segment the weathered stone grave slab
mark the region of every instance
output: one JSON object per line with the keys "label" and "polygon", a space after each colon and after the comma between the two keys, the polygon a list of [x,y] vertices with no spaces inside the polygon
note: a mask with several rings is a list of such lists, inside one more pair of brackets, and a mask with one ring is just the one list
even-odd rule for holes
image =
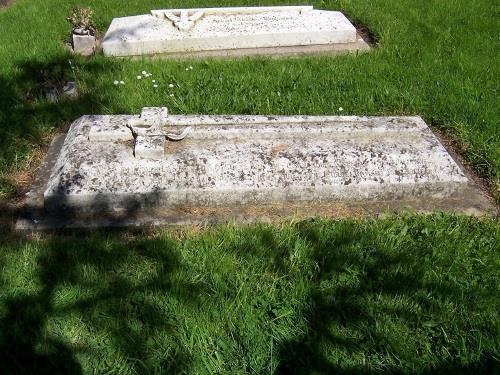
{"label": "weathered stone grave slab", "polygon": [[[488,212],[488,204],[420,117],[296,116],[195,116],[169,115],[166,108],[144,108],[140,116],[84,116],[73,123],[58,154],[47,169],[47,179],[40,190],[39,211],[50,218],[67,218],[63,223],[46,225],[66,225],[73,220],[74,225],[129,225],[184,224],[231,220],[246,221],[286,218],[299,213],[300,217],[314,215],[340,216],[408,207],[421,211],[440,209],[474,213]],[[86,216],[94,218],[86,221],[79,219]]]}
{"label": "weathered stone grave slab", "polygon": [[296,48],[303,47],[305,52],[325,52],[329,49],[334,52],[364,50],[370,47],[357,35],[356,29],[341,12],[316,10],[311,6],[277,6],[275,7],[244,7],[152,10],[151,14],[119,18],[113,20],[103,40],[102,46],[104,54],[110,56],[133,56],[158,54],[180,56],[184,54],[190,56],[214,56],[213,51],[220,55],[236,56],[235,51],[239,51],[243,54],[288,54],[301,52]]}

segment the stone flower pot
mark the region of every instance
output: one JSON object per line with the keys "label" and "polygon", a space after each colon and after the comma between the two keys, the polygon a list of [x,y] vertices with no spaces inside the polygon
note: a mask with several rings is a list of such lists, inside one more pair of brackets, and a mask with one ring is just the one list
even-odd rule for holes
{"label": "stone flower pot", "polygon": [[89,56],[93,54],[96,50],[96,46],[97,44],[95,34],[95,30],[88,28],[90,29],[78,28],[74,28],[72,35],[72,46],[74,52],[84,56]]}

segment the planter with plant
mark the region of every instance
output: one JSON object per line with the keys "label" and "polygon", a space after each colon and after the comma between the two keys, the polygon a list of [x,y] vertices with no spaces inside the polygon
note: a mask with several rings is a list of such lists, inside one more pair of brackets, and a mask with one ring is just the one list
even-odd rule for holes
{"label": "planter with plant", "polygon": [[73,52],[86,56],[92,55],[96,49],[96,29],[92,23],[92,19],[93,13],[92,9],[88,8],[74,7],[67,19],[72,25],[72,42]]}

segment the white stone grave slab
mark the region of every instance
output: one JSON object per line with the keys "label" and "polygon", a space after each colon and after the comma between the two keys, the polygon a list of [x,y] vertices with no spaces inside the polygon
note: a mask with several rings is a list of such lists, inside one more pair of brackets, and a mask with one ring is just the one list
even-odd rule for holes
{"label": "white stone grave slab", "polygon": [[320,204],[389,201],[395,202],[413,200],[462,199],[461,194],[469,187],[469,180],[420,117],[298,116],[200,116],[168,115],[166,108],[144,108],[140,116],[84,116],[73,123],[52,169],[43,194],[45,209],[49,212],[89,212],[116,211],[143,208],[212,208],[226,206],[292,205],[298,203]]}
{"label": "white stone grave slab", "polygon": [[350,49],[363,48],[355,28],[341,12],[333,11],[316,10],[311,6],[279,6],[275,7],[244,7],[222,8],[177,9],[152,10],[151,14],[113,19],[102,43],[103,53],[108,56],[131,56],[161,54],[192,53],[207,51],[230,51],[302,46],[349,45]]}

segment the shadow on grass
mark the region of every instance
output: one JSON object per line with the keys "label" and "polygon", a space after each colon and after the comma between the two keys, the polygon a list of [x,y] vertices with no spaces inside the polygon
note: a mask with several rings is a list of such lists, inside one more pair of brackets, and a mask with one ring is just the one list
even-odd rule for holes
{"label": "shadow on grass", "polygon": [[[84,114],[102,114],[105,110],[110,108],[116,112],[123,112],[122,108],[117,108],[111,94],[102,95],[100,90],[90,90],[81,86],[81,82],[77,82],[78,95],[74,97],[64,96],[62,92],[66,83],[76,80],[75,69],[80,69],[81,63],[76,63],[71,55],[58,57],[49,61],[36,61],[31,60],[18,63],[13,76],[0,76],[0,191],[13,193],[16,188],[16,182],[8,179],[8,171],[19,164],[23,166],[23,161],[34,148],[47,143],[47,135],[57,131],[65,131],[69,124]],[[109,60],[90,59],[84,62],[85,70],[96,76],[101,72],[110,70],[115,66],[116,62]],[[54,92],[59,99],[56,103],[46,99],[46,91]]]}
{"label": "shadow on grass", "polygon": [[[396,336],[409,334],[404,329],[415,331],[427,324],[438,330],[442,325],[437,322],[443,309],[442,302],[448,300],[460,306],[464,291],[453,282],[439,283],[428,280],[429,264],[417,261],[419,256],[426,257],[433,253],[435,244],[431,242],[412,254],[402,250],[392,254],[379,252],[376,246],[360,251],[354,251],[359,244],[378,243],[367,233],[359,233],[354,226],[340,236],[330,237],[320,232],[312,220],[297,224],[300,237],[309,245],[311,259],[319,266],[314,274],[303,319],[307,322],[306,334],[282,343],[280,351],[280,358],[276,373],[281,374],[365,374],[400,373],[451,374],[494,373],[500,369],[499,361],[492,354],[481,355],[481,359],[468,364],[462,364],[459,358],[453,360],[447,358],[437,363],[423,365],[428,369],[422,371],[422,360],[417,360],[426,345],[431,345],[434,357],[444,346],[457,356],[457,348],[449,348],[446,335],[438,331],[430,333],[435,336],[427,342],[428,336],[410,343]],[[410,305],[391,304],[384,301],[383,295],[396,302],[402,298],[418,304],[424,310],[419,312]],[[372,359],[371,365],[348,365],[354,356]],[[386,357],[373,367],[373,356]],[[382,329],[388,323],[384,319],[395,320],[395,325]],[[359,277],[354,283],[349,274]],[[414,366],[419,361],[421,366]]]}
{"label": "shadow on grass", "polygon": [[56,132],[65,132],[70,124],[82,115],[101,114],[110,109],[116,113],[125,113],[124,109],[120,108],[106,90],[89,90],[84,83],[77,81],[78,96],[74,97],[59,95],[58,102],[50,102],[46,97],[46,90],[57,91],[60,95],[67,82],[76,80],[75,71],[83,67],[95,77],[114,68],[120,63],[112,60],[91,59],[83,60],[70,55],[63,56],[46,61],[31,60],[18,63],[15,75],[11,76],[0,75],[0,195],[4,195],[0,202],[0,233],[9,233],[13,228],[17,217],[31,211],[32,207],[23,207],[21,203],[37,172],[38,162],[31,163],[28,160],[33,153],[42,155],[42,150],[49,142],[49,138]]}
{"label": "shadow on grass", "polygon": [[[44,250],[38,259],[34,277],[39,279],[40,288],[32,293],[19,295],[15,293],[2,300],[0,325],[0,374],[80,374],[83,370],[76,356],[82,351],[78,343],[72,344],[57,337],[47,337],[46,327],[50,318],[56,316],[69,316],[76,313],[84,314],[93,326],[107,332],[102,339],[103,350],[114,350],[122,357],[135,363],[127,365],[137,373],[148,373],[147,360],[151,355],[146,349],[149,333],[159,330],[168,335],[174,343],[177,339],[171,318],[144,297],[149,293],[160,291],[182,302],[195,303],[197,294],[195,285],[171,280],[179,264],[173,247],[151,240],[135,242],[129,247],[117,241],[109,248],[107,240],[100,238],[90,242],[74,237],[68,240],[56,234],[42,244]],[[68,81],[74,80],[67,57],[62,57],[48,62],[29,61],[18,65],[19,73],[14,77],[0,76],[0,169],[0,189],[4,191],[13,182],[7,180],[5,171],[12,167],[19,155],[24,156],[35,145],[42,143],[45,135],[55,129],[62,130],[83,114],[99,113],[106,107],[120,112],[108,96],[104,97],[82,92],[74,99],[63,98],[54,104],[44,98],[44,87],[51,86],[59,90]],[[138,254],[155,265],[157,275],[142,282],[134,283],[114,271]],[[13,246],[24,241],[11,231],[15,217],[29,209],[0,201],[0,241]],[[179,348],[168,353],[160,367],[170,373],[187,373],[190,358]],[[76,298],[62,308],[54,304],[58,289],[69,285],[75,288],[92,288],[91,292],[83,298]],[[81,267],[110,271],[105,288],[97,283],[87,285],[81,273]],[[113,62],[89,60],[85,64],[85,69],[95,75],[110,68]],[[139,207],[133,205],[121,214],[106,214],[108,219],[115,224],[133,216]],[[60,214],[69,220],[79,214],[73,210],[68,210]],[[5,288],[9,281],[0,275],[0,287]],[[116,370],[121,364],[108,364],[110,370]],[[162,251],[151,251],[158,247]],[[110,319],[114,324],[106,324]]]}
{"label": "shadow on grass", "polygon": [[[236,360],[235,355],[245,356],[241,363],[259,362],[262,369],[276,368],[276,374],[471,373],[493,373],[498,367],[491,341],[478,349],[474,343],[484,332],[488,340],[495,337],[495,320],[475,303],[495,303],[483,294],[493,292],[490,285],[475,287],[474,294],[464,285],[475,270],[468,270],[466,276],[457,275],[458,282],[429,275],[429,261],[439,261],[434,250],[446,250],[441,239],[418,243],[414,239],[429,223],[423,220],[402,230],[403,225],[372,227],[362,222],[319,223],[314,221],[301,222],[280,232],[269,226],[257,226],[229,232],[222,242],[208,234],[190,241],[191,255],[198,254],[209,263],[234,254],[234,275],[219,275],[227,270],[217,267],[203,271],[185,262],[178,243],[166,237],[131,236],[128,232],[107,236],[92,234],[88,237],[51,237],[40,243],[32,273],[21,276],[37,279],[38,286],[21,293],[15,291],[6,276],[0,274],[0,288],[8,291],[0,307],[0,373],[73,373],[114,371],[118,373],[164,373],[181,374],[203,371],[213,354],[209,349],[187,352],[187,347],[200,349],[192,342],[210,340],[211,330],[197,330],[199,325],[215,325],[222,328],[217,338],[226,346],[212,348],[226,361]],[[269,300],[258,293],[241,292],[246,305],[242,311],[257,316],[226,332],[224,309],[239,296],[233,289],[244,288],[248,274],[266,275],[264,284],[245,287],[269,292]],[[279,359],[266,351],[275,328],[289,339],[276,338]],[[275,303],[296,317],[284,324],[273,311]],[[306,280],[307,289],[298,302],[292,288]],[[451,253],[436,270],[445,270],[455,261]],[[23,249],[30,244],[22,241],[13,257],[23,260]],[[462,336],[470,347],[460,354]],[[204,332],[205,337],[191,337],[192,332]],[[467,315],[477,315],[477,321],[468,322]],[[218,288],[229,288],[228,293],[217,293]],[[457,259],[467,266],[471,260]],[[385,237],[391,238],[384,250]],[[3,263],[0,269],[7,269],[10,265]]]}
{"label": "shadow on grass", "polygon": [[[155,239],[135,241],[131,243],[116,241],[112,246],[103,236],[95,236],[86,240],[55,238],[47,242],[41,255],[37,260],[38,277],[42,288],[35,293],[10,297],[5,303],[3,317],[0,321],[0,374],[82,374],[81,362],[76,358],[78,354],[100,347],[103,352],[112,353],[116,363],[98,363],[99,371],[121,371],[147,374],[156,367],[167,373],[178,374],[188,373],[190,359],[179,345],[173,317],[148,298],[150,294],[157,294],[177,300],[179,304],[195,304],[200,291],[199,286],[174,279],[178,272],[180,262],[173,243]],[[46,330],[49,319],[70,319],[76,313],[100,336],[93,349],[78,342],[78,333],[74,339],[47,336]],[[168,338],[170,351],[166,357],[152,365],[147,361],[153,357],[152,351],[148,350],[157,331]],[[141,274],[134,275],[129,263],[138,257],[155,266],[154,276],[150,275],[141,281]],[[61,297],[57,292],[62,288],[74,290],[75,296],[64,303],[54,303]],[[98,270],[98,275],[87,279],[84,273]],[[71,334],[72,327],[67,327],[63,334]],[[94,352],[93,357],[100,358],[100,352]]]}
{"label": "shadow on grass", "polygon": [[[177,336],[174,319],[157,302],[149,299],[150,295],[160,295],[174,299],[179,304],[196,304],[202,290],[200,285],[176,279],[181,264],[176,247],[176,243],[153,238],[136,240],[130,229],[107,229],[107,233],[112,235],[111,239],[96,231],[81,231],[79,237],[73,230],[67,238],[68,231],[62,230],[49,235],[36,262],[36,273],[40,286],[38,292],[28,295],[15,296],[4,300],[3,317],[0,321],[0,374],[82,374],[81,362],[75,356],[90,349],[80,343],[69,344],[67,340],[47,336],[47,326],[49,319],[65,319],[75,314],[83,316],[92,329],[103,334],[98,344],[104,351],[113,352],[112,357],[118,362],[105,365],[99,364],[99,370],[121,371],[148,374],[154,368],[174,374],[188,374],[190,358],[184,351]],[[98,198],[92,205],[99,215],[113,225],[119,225],[124,220],[131,220],[143,206],[133,201],[124,212],[112,212],[110,203]],[[157,332],[161,332],[164,340],[169,342],[167,356],[151,364],[151,341]],[[80,212],[65,205],[65,195],[59,197],[57,216],[69,221],[80,220]],[[57,293],[60,288],[74,288],[75,297],[62,306],[56,306]],[[149,264],[155,270],[142,275],[141,270],[133,271],[134,257]],[[2,244],[26,243],[18,234],[7,231]],[[99,280],[99,276],[87,279],[84,273],[95,271],[105,280]],[[153,193],[144,200],[153,203],[158,196]],[[132,236],[131,242],[117,237],[121,235]],[[9,282],[0,276],[0,288]]]}

